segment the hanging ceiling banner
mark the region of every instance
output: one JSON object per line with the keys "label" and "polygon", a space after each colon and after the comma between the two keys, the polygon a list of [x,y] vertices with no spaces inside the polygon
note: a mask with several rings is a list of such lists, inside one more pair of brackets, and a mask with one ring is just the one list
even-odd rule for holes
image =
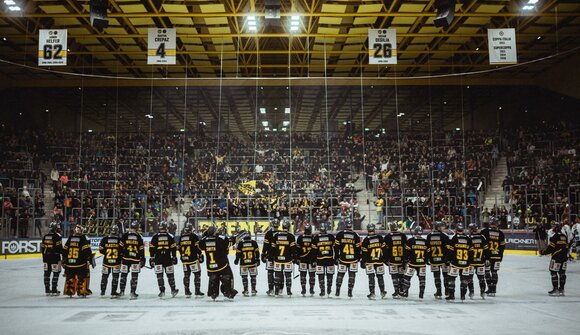
{"label": "hanging ceiling banner", "polygon": [[369,64],[397,64],[397,50],[396,29],[368,29],[368,38],[369,44],[368,48],[369,52]]}
{"label": "hanging ceiling banner", "polygon": [[38,66],[67,66],[67,29],[41,29],[39,31]]}
{"label": "hanging ceiling banner", "polygon": [[517,53],[515,29],[511,28],[505,29],[488,29],[489,60],[489,64],[517,64]]}
{"label": "hanging ceiling banner", "polygon": [[176,31],[172,28],[148,28],[148,37],[147,64],[160,64],[171,65],[176,64]]}

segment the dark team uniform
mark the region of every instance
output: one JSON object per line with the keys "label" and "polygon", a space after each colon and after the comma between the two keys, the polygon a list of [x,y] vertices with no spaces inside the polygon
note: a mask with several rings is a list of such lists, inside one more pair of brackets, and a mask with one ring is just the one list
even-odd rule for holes
{"label": "dark team uniform", "polygon": [[[45,293],[48,295],[57,295],[60,293],[57,288],[58,284],[58,279],[60,275],[62,263],[62,252],[63,254],[62,238],[60,234],[56,232],[44,235],[42,239],[41,246],[44,270],[44,279]],[[50,287],[51,282],[50,277],[51,273],[53,274],[52,279],[52,290]]]}
{"label": "dark team uniform", "polygon": [[205,253],[206,267],[209,276],[208,287],[208,296],[215,300],[219,294],[220,288],[225,297],[229,299],[233,299],[237,292],[234,288],[233,273],[230,267],[228,257],[229,248],[231,248],[233,244],[233,239],[226,239],[219,236],[205,236],[199,243],[199,249]]}
{"label": "dark team uniform", "polygon": [[247,297],[249,293],[248,288],[248,274],[250,277],[252,292],[253,297],[257,293],[256,286],[257,268],[260,263],[260,254],[258,245],[256,241],[250,239],[246,239],[239,242],[236,248],[236,253],[235,264],[240,264],[240,275],[241,275],[244,288],[243,294]]}
{"label": "dark team uniform", "polygon": [[116,236],[107,236],[102,238],[99,247],[99,251],[103,256],[101,284],[101,295],[105,295],[109,275],[112,273],[112,281],[111,294],[114,298],[118,295],[117,290],[120,273],[122,250],[120,244],[120,238]]}
{"label": "dark team uniform", "polygon": [[273,254],[271,251],[271,244],[273,236],[276,231],[271,227],[265,232],[262,253],[262,262],[266,264],[267,273],[268,291],[268,295],[273,294],[274,292],[274,267]]}
{"label": "dark team uniform", "polygon": [[160,292],[160,297],[163,297],[165,289],[163,273],[165,272],[172,292],[172,296],[176,295],[178,291],[176,288],[174,274],[175,270],[174,265],[177,264],[177,259],[176,255],[177,249],[176,243],[174,237],[170,234],[166,232],[159,232],[153,236],[149,244],[150,264],[154,269],[157,279]]}
{"label": "dark team uniform", "polygon": [[413,275],[416,273],[419,279],[419,298],[423,299],[424,295],[426,275],[427,242],[422,236],[414,236],[407,240],[405,247],[406,268],[405,270],[403,282],[404,289],[403,296],[407,297]]}
{"label": "dark team uniform", "polygon": [[279,231],[274,234],[271,244],[271,251],[273,256],[275,276],[275,286],[276,290],[274,294],[279,295],[284,285],[284,277],[287,290],[287,294],[291,295],[293,263],[297,258],[296,244],[294,235],[286,231]]}
{"label": "dark team uniform", "polygon": [[203,261],[203,257],[199,249],[199,237],[194,233],[186,233],[180,237],[179,246],[179,250],[181,261],[183,265],[184,277],[183,281],[186,297],[190,297],[192,295],[190,289],[190,282],[191,274],[193,271],[194,277],[195,296],[204,296],[200,289],[201,281],[201,267],[200,265]]}
{"label": "dark team uniform", "polygon": [[385,245],[383,237],[374,233],[369,232],[369,235],[364,238],[361,244],[361,266],[364,267],[368,276],[369,288],[370,293],[367,297],[370,299],[374,299],[375,295],[375,274],[377,279],[377,280],[382,297],[386,296],[384,277],[385,270],[384,265],[384,255]]}
{"label": "dark team uniform", "polygon": [[400,232],[396,231],[385,235],[384,242],[385,240],[385,261],[388,265],[394,288],[393,298],[398,298],[404,290],[403,283],[403,278],[405,270],[404,260],[405,262],[405,247],[407,239],[406,235]]}
{"label": "dark team uniform", "polygon": [[475,274],[478,279],[480,290],[480,295],[483,299],[485,296],[486,285],[485,280],[485,263],[489,256],[489,250],[487,241],[485,237],[480,233],[475,233],[470,235],[471,241],[473,246],[471,260],[469,276],[469,282],[468,286],[470,298],[473,297],[474,291],[473,275]]}
{"label": "dark team uniform", "polygon": [[492,228],[486,228],[481,231],[481,233],[487,240],[489,248],[489,265],[486,265],[486,280],[488,288],[487,294],[491,296],[495,296],[498,279],[498,273],[503,256],[505,247],[505,238],[503,232],[498,229]]}
{"label": "dark team uniform", "polygon": [[468,285],[469,279],[469,271],[472,252],[472,244],[469,236],[463,233],[456,233],[450,241],[449,245],[448,245],[450,265],[448,287],[449,295],[445,298],[448,300],[454,300],[455,286],[455,281],[456,277],[460,276],[461,284],[460,282],[461,300],[464,300]]}
{"label": "dark team uniform", "polygon": [[564,296],[564,290],[566,282],[566,274],[568,255],[567,257],[568,245],[567,236],[559,231],[554,234],[549,240],[548,246],[545,250],[541,251],[541,255],[551,255],[551,259],[549,267],[553,289],[553,290],[548,293],[553,296],[560,295]]}
{"label": "dark team uniform", "polygon": [[66,279],[64,294],[71,296],[76,293],[80,296],[85,296],[90,294],[86,285],[85,279],[88,275],[89,270],[88,267],[92,257],[90,243],[84,235],[76,235],[69,238],[63,249],[63,264],[65,269]]}
{"label": "dark team uniform", "polygon": [[141,267],[145,265],[144,247],[144,243],[141,235],[135,232],[127,232],[122,237],[120,243],[122,250],[121,272],[120,287],[120,295],[124,295],[124,293],[127,281],[128,273],[131,272],[131,279],[130,286],[132,299],[136,299],[138,295],[136,291],[138,283],[138,278]]}
{"label": "dark team uniform", "polygon": [[297,239],[297,246],[299,266],[300,279],[302,290],[301,294],[304,295],[306,294],[306,281],[307,273],[309,276],[310,295],[314,295],[315,277],[315,258],[313,257],[314,253],[312,249],[312,235],[308,235],[300,235]]}
{"label": "dark team uniform", "polygon": [[[334,247],[335,239],[332,234],[322,233],[314,236],[312,243],[313,252],[316,259],[316,271],[319,280],[320,296],[331,293],[331,289],[335,267],[335,258]],[[325,291],[325,274],[328,281],[327,287]]]}
{"label": "dark team uniform", "polygon": [[[429,233],[426,240],[427,242],[427,261],[430,265],[437,291],[434,295],[438,299],[442,298],[441,279],[441,274],[443,274],[443,281],[447,284],[448,278],[449,266],[448,266],[446,257],[448,249],[447,247],[450,240],[447,234],[436,230]],[[445,295],[449,294],[445,283]]]}
{"label": "dark team uniform", "polygon": [[360,260],[361,242],[359,235],[355,232],[351,230],[347,230],[345,231],[341,231],[336,235],[335,244],[335,250],[338,260],[338,271],[336,285],[336,296],[340,296],[340,288],[346,272],[348,271],[349,275],[348,286],[348,296],[351,297],[353,288],[355,283],[356,272],[358,271],[358,264]]}

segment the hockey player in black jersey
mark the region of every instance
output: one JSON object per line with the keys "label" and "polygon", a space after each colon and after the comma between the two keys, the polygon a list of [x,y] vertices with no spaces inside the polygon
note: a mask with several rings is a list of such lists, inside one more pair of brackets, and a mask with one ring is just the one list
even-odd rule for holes
{"label": "hockey player in black jersey", "polygon": [[469,226],[470,234],[469,236],[473,246],[470,266],[468,287],[469,291],[469,297],[473,299],[474,293],[473,275],[475,274],[478,279],[480,290],[480,295],[482,299],[485,299],[486,282],[485,281],[485,263],[489,255],[489,250],[487,241],[483,235],[479,231],[477,224],[471,223]]}
{"label": "hockey player in black jersey", "polygon": [[271,250],[271,244],[274,233],[278,231],[279,225],[279,221],[276,219],[271,219],[269,227],[265,232],[263,246],[261,256],[262,263],[266,264],[267,276],[268,288],[267,295],[274,295],[274,268],[273,253]]}
{"label": "hockey player in black jersey", "polygon": [[404,291],[401,293],[404,298],[408,297],[408,291],[411,285],[411,279],[416,272],[419,279],[419,298],[423,299],[425,290],[426,272],[426,260],[427,242],[422,236],[423,230],[421,226],[416,226],[413,230],[414,236],[407,240],[405,247],[405,251],[406,267],[403,282]]}
{"label": "hockey player in black jersey", "polygon": [[137,221],[131,223],[129,231],[124,234],[121,238],[120,245],[122,249],[121,274],[120,285],[120,295],[123,297],[127,281],[128,273],[131,272],[131,280],[130,285],[131,299],[137,299],[138,295],[136,291],[138,283],[138,278],[141,268],[145,265],[144,244],[142,236],[138,233],[139,225]]}
{"label": "hockey player in black jersey", "polygon": [[89,242],[83,232],[83,227],[80,225],[76,225],[73,236],[69,237],[63,249],[63,263],[65,270],[66,280],[64,294],[71,297],[76,293],[78,296],[85,297],[90,293],[87,287],[83,287],[84,283],[89,271],[88,266],[89,263],[92,259],[92,254]]}
{"label": "hockey player in black jersey", "polygon": [[[50,225],[50,229],[49,233],[43,236],[41,244],[44,272],[44,280],[45,292],[47,296],[58,296],[61,292],[57,289],[58,285],[58,278],[59,278],[62,266],[62,257],[63,249],[60,224],[56,222],[52,222]],[[52,272],[52,283],[50,276]]]}
{"label": "hockey player in black jersey", "polygon": [[385,264],[389,265],[389,270],[392,280],[394,289],[393,298],[398,299],[404,290],[403,283],[403,277],[405,270],[405,247],[407,239],[406,235],[398,231],[399,227],[398,222],[391,222],[389,225],[390,229],[390,233],[384,236],[385,246]]}
{"label": "hockey player in black jersey", "polygon": [[313,257],[314,253],[312,250],[312,227],[310,224],[306,224],[304,228],[304,233],[297,238],[297,245],[300,279],[302,289],[301,294],[305,297],[307,290],[306,291],[307,275],[309,276],[309,291],[311,296],[314,295],[315,277],[315,258]]}
{"label": "hockey player in black jersey", "polygon": [[452,237],[448,246],[450,266],[448,288],[449,294],[446,298],[446,300],[455,300],[455,281],[456,277],[460,276],[460,297],[462,301],[465,300],[469,279],[469,271],[472,252],[472,244],[470,238],[464,233],[464,227],[462,223],[457,223],[456,228],[456,234]]}
{"label": "hockey player in black jersey", "polygon": [[234,238],[225,238],[218,235],[216,227],[212,225],[205,231],[205,236],[199,243],[199,249],[205,253],[206,267],[209,276],[208,285],[208,296],[215,300],[218,296],[221,288],[222,294],[228,299],[233,299],[238,292],[234,287],[233,273],[229,264],[228,256],[229,250],[234,244]]}
{"label": "hockey player in black jersey", "polygon": [[375,233],[375,224],[370,223],[367,227],[368,235],[363,240],[361,244],[361,262],[360,260],[361,267],[365,268],[368,277],[369,289],[369,295],[366,296],[371,300],[375,300],[375,276],[376,276],[382,298],[385,298],[387,293],[385,290],[384,277],[385,269],[384,264],[384,253],[385,245],[383,237]]}
{"label": "hockey player in black jersey", "polygon": [[191,274],[194,274],[195,297],[200,297],[205,295],[200,289],[201,283],[201,264],[204,261],[203,256],[199,249],[199,237],[193,231],[193,224],[187,224],[184,229],[179,241],[178,250],[179,248],[180,257],[183,267],[184,276],[183,281],[186,298],[190,298],[193,294],[190,290],[190,282]]}
{"label": "hockey player in black jersey", "polygon": [[102,268],[101,287],[101,296],[105,295],[109,276],[112,272],[111,295],[112,298],[116,298],[120,295],[117,291],[120,273],[122,250],[120,245],[119,230],[118,225],[112,225],[109,236],[103,237],[100,242],[99,251],[103,256]]}
{"label": "hockey player in black jersey", "polygon": [[[335,264],[336,256],[334,252],[335,237],[327,232],[327,227],[325,223],[320,223],[319,234],[313,238],[312,246],[314,254],[316,258],[316,273],[318,276],[319,286],[321,291],[319,295],[323,298],[326,294],[330,295],[333,278],[335,271]],[[327,282],[326,289],[325,286],[325,278]]]}
{"label": "hockey player in black jersey", "polygon": [[488,262],[486,262],[486,280],[488,288],[487,295],[493,297],[495,297],[498,280],[498,272],[500,268],[500,264],[503,259],[503,257],[505,246],[505,238],[503,232],[498,229],[498,220],[495,218],[490,221],[490,227],[482,229],[481,234],[486,238],[489,248],[489,255]]}
{"label": "hockey player in black jersey", "polygon": [[353,231],[353,224],[350,219],[346,219],[345,224],[345,230],[341,231],[336,235],[335,242],[335,249],[336,257],[338,260],[337,271],[338,269],[336,285],[336,296],[340,296],[340,290],[346,271],[349,275],[348,284],[348,297],[352,297],[352,292],[355,282],[356,272],[357,274],[360,259],[361,243],[359,235]]}
{"label": "hockey player in black jersey", "polygon": [[549,240],[548,247],[541,252],[541,255],[551,255],[551,259],[549,267],[553,289],[547,293],[551,296],[564,296],[564,292],[566,281],[567,259],[568,241],[566,235],[562,233],[562,227],[560,222],[556,222],[553,226],[552,230],[554,234]]}
{"label": "hockey player in black jersey", "polygon": [[175,240],[173,236],[167,232],[167,223],[163,221],[159,223],[158,229],[158,233],[153,236],[149,244],[149,249],[150,257],[149,261],[151,268],[153,268],[156,275],[160,293],[157,295],[162,299],[165,295],[165,286],[163,274],[165,272],[167,276],[171,292],[172,297],[175,297],[179,291],[176,287],[174,274],[175,272],[175,266],[177,263],[177,258],[176,254],[177,248]]}
{"label": "hockey player in black jersey", "polygon": [[251,293],[253,297],[257,294],[256,285],[257,270],[260,263],[260,254],[258,245],[256,241],[252,240],[250,232],[242,232],[239,236],[240,241],[236,248],[236,256],[234,264],[240,264],[240,275],[241,275],[244,288],[243,295],[247,297],[249,296],[248,283],[248,275],[250,276],[251,286]]}
{"label": "hockey player in black jersey", "polygon": [[296,244],[294,235],[289,232],[290,226],[290,220],[284,220],[282,224],[282,231],[276,232],[272,238],[271,251],[273,255],[275,278],[275,294],[276,296],[280,295],[285,283],[288,297],[292,295],[291,289],[292,283],[292,278],[294,263],[297,259],[297,255]]}
{"label": "hockey player in black jersey", "polygon": [[430,265],[432,274],[433,274],[436,288],[436,292],[434,295],[436,299],[442,299],[441,278],[441,274],[443,274],[443,279],[445,290],[445,295],[448,296],[447,287],[449,267],[446,260],[447,250],[447,246],[450,240],[446,233],[444,233],[445,223],[438,220],[435,224],[435,229],[427,237],[427,261]]}

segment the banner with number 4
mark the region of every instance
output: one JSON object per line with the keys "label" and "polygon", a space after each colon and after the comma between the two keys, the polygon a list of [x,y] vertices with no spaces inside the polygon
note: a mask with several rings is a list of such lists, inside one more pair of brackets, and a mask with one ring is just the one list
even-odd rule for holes
{"label": "banner with number 4", "polygon": [[39,31],[38,66],[67,66],[67,29],[41,29]]}
{"label": "banner with number 4", "polygon": [[147,64],[160,64],[171,65],[176,64],[176,31],[172,28],[148,28],[148,39]]}

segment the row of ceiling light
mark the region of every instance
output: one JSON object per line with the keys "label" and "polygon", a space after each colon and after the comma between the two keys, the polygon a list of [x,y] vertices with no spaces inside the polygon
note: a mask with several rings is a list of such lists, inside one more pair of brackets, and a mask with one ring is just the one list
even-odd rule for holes
{"label": "row of ceiling light", "polygon": [[528,0],[526,5],[524,5],[522,9],[525,10],[530,10],[530,11],[535,9],[536,5],[539,1],[540,0]]}
{"label": "row of ceiling light", "polygon": [[8,7],[9,10],[14,12],[15,11],[21,11],[21,8],[18,3],[14,0],[3,0],[4,4]]}
{"label": "row of ceiling light", "polygon": [[[249,15],[246,19],[248,30],[251,32],[257,32],[258,30],[257,17],[254,15]],[[300,28],[300,16],[296,15],[291,15],[289,23],[290,23],[289,28],[290,32],[295,32],[299,30]]]}

